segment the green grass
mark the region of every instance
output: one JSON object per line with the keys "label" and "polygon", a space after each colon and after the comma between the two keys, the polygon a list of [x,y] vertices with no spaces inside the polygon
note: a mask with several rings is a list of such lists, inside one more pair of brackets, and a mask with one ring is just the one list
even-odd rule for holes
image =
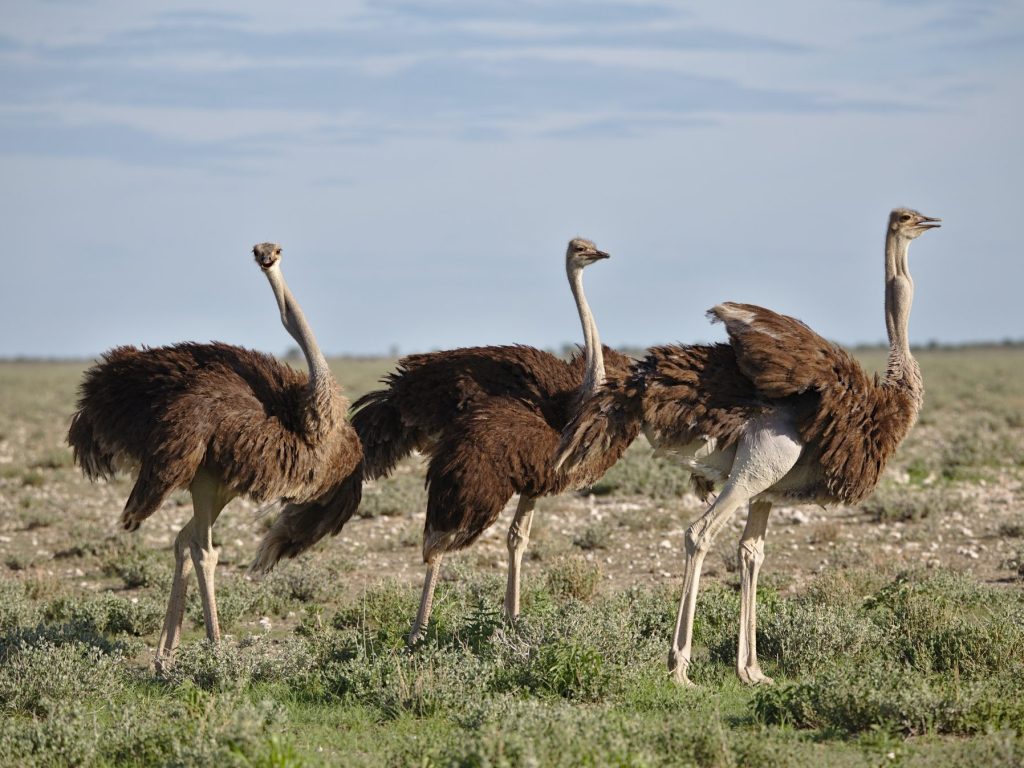
{"label": "green grass", "polygon": [[[667,462],[653,461],[641,440],[594,490],[644,504],[601,507],[571,530],[559,531],[539,513],[523,587],[523,616],[511,627],[499,615],[504,573],[470,552],[448,560],[426,641],[413,653],[403,647],[419,594],[409,580],[358,578],[367,562],[394,549],[416,565],[424,499],[421,467],[404,463],[395,478],[368,486],[362,516],[337,540],[255,582],[243,575],[260,527],[230,509],[218,526],[222,556],[217,578],[224,642],[213,648],[204,641],[194,585],[189,596],[185,641],[174,666],[158,677],[149,665],[164,611],[171,561],[166,545],[169,515],[188,518],[187,496],[176,498],[136,536],[114,533],[129,481],[92,486],[71,465],[63,441],[82,364],[0,363],[0,533],[4,567],[0,567],[0,756],[11,765],[668,766],[1016,766],[1023,763],[1024,602],[1017,579],[1023,554],[1007,560],[1001,585],[941,567],[903,570],[879,560],[845,568],[839,554],[816,577],[796,579],[772,570],[775,540],[769,529],[769,559],[759,595],[758,646],[765,671],[778,681],[774,688],[746,689],[734,677],[739,598],[729,569],[704,579],[696,617],[692,691],[673,686],[664,667],[680,585],[651,577],[644,559],[623,586],[621,539],[647,537],[651,551],[679,558],[655,542],[679,536],[686,479]],[[888,469],[878,492],[863,505],[864,519],[905,533],[894,545],[930,543],[939,523],[955,517],[968,526],[1001,480],[1003,517],[982,543],[1004,540],[1024,551],[1020,483],[1024,478],[1024,356],[1020,350],[974,349],[920,353],[927,390],[922,419]],[[352,399],[374,387],[390,361],[342,360],[331,363]],[[358,526],[388,525],[389,541],[360,542]],[[845,541],[836,527],[819,529],[815,541],[822,549]],[[871,349],[860,354],[869,368],[883,365],[885,355]]]}
{"label": "green grass", "polygon": [[[1024,701],[1017,693],[1024,668],[1024,600],[1019,592],[987,587],[948,571],[914,571],[885,580],[870,572],[821,577],[802,595],[786,599],[763,589],[758,640],[764,668],[779,681],[773,688],[746,689],[733,678],[738,597],[733,589],[713,584],[703,591],[698,605],[693,676],[702,688],[687,691],[672,684],[663,665],[676,602],[670,591],[636,588],[617,594],[562,586],[580,578],[577,567],[548,570],[529,591],[529,609],[514,627],[497,616],[498,579],[467,577],[440,587],[436,619],[424,644],[411,653],[401,643],[416,602],[416,589],[385,582],[284,633],[230,637],[216,647],[196,640],[181,647],[175,664],[159,678],[139,663],[137,633],[154,633],[143,613],[124,612],[124,600],[108,593],[87,601],[38,601],[7,583],[0,618],[0,754],[20,764],[175,764],[214,761],[231,765],[708,765],[876,765],[891,752],[910,765],[1014,764],[1021,757]],[[262,584],[252,590],[273,593],[274,585]]]}

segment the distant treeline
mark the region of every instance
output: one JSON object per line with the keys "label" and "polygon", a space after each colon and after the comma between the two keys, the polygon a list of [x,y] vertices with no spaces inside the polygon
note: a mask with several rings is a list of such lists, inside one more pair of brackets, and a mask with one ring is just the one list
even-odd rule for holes
{"label": "distant treeline", "polygon": [[[949,343],[936,340],[931,340],[924,344],[911,345],[914,351],[943,352],[1017,350],[1024,349],[1024,339],[1006,339],[999,341],[983,341],[967,343]],[[96,358],[18,355],[18,356],[0,356],[0,363],[41,363],[64,364],[78,363],[85,364],[91,362]],[[369,362],[398,358],[402,353],[396,348],[392,348],[389,352],[378,354],[352,354],[340,353],[327,355],[331,360],[347,360],[359,362]],[[846,347],[855,353],[867,353],[888,349],[887,345],[883,341],[872,344],[863,343]],[[548,347],[545,351],[563,358],[568,358],[581,348],[578,344],[565,343],[559,349]],[[644,357],[647,348],[633,345],[617,346],[617,350],[632,357]],[[303,363],[302,354],[296,349],[288,349],[279,356],[288,362]],[[702,341],[694,343],[712,343]]]}

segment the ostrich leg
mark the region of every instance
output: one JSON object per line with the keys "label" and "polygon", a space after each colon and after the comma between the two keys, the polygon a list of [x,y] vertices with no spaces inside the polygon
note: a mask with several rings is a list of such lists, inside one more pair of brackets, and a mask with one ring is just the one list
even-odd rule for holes
{"label": "ostrich leg", "polygon": [[156,670],[160,673],[180,643],[187,588],[187,581],[192,571],[192,562],[188,555],[188,541],[190,540],[193,521],[191,520],[179,531],[174,543],[175,567],[168,606],[163,628],[158,643],[155,662]]}
{"label": "ostrich leg", "polygon": [[214,586],[215,569],[218,559],[218,552],[213,546],[212,527],[223,508],[233,496],[212,474],[200,469],[190,487],[193,500],[194,514],[189,545],[191,556],[196,570],[204,616],[207,638],[213,642],[219,642],[220,636]]}
{"label": "ostrich leg", "polygon": [[536,498],[521,493],[514,518],[508,532],[507,543],[509,554],[508,578],[503,610],[506,619],[513,620],[518,617],[520,609],[520,575],[523,556],[528,544]]}
{"label": "ostrich leg", "polygon": [[710,509],[687,529],[685,536],[685,563],[682,595],[668,660],[669,669],[677,683],[688,686],[693,685],[687,675],[692,649],[692,626],[696,603],[699,580],[704,559],[715,537],[728,521],[733,512],[749,498],[741,490],[728,483]]}
{"label": "ostrich leg", "polygon": [[786,475],[799,459],[802,447],[794,426],[783,419],[769,419],[747,434],[740,441],[729,477],[721,493],[707,512],[687,529],[685,542],[686,550],[683,589],[672,645],[669,654],[669,668],[678,684],[692,685],[687,673],[691,657],[693,620],[702,565],[713,541],[733,512]]}
{"label": "ostrich leg", "polygon": [[428,564],[427,572],[425,577],[420,607],[407,640],[407,645],[411,647],[421,640],[426,631],[432,608],[433,596],[443,557],[442,553],[436,553]]}
{"label": "ostrich leg", "polygon": [[739,543],[738,559],[740,570],[741,591],[740,624],[737,663],[737,673],[741,681],[750,684],[772,684],[773,680],[762,672],[757,659],[756,638],[756,594],[758,575],[764,556],[764,538],[772,502],[761,500],[750,502],[747,522]]}

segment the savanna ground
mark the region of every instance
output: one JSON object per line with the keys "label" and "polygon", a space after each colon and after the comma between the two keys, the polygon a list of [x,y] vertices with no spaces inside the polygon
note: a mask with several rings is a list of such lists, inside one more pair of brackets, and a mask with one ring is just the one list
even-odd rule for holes
{"label": "savanna ground", "polygon": [[[419,460],[407,461],[392,480],[367,486],[361,513],[341,534],[259,582],[247,578],[245,568],[273,515],[239,499],[228,506],[214,530],[221,550],[217,593],[226,640],[213,649],[203,640],[202,617],[192,584],[184,644],[172,669],[158,678],[151,663],[171,577],[171,539],[191,514],[187,494],[178,494],[136,534],[122,533],[116,523],[131,481],[92,485],[80,476],[63,441],[83,363],[0,363],[0,764],[337,766],[830,765],[1019,766],[1024,760],[1024,349],[1007,347],[920,352],[927,388],[925,412],[872,498],[856,508],[779,507],[772,512],[759,600],[758,646],[774,688],[743,688],[733,674],[739,613],[735,550],[741,519],[721,536],[707,562],[696,620],[692,691],[671,684],[664,665],[680,587],[683,530],[702,507],[686,490],[685,476],[637,444],[591,493],[541,500],[525,569],[523,618],[512,627],[500,620],[508,514],[474,548],[447,559],[428,638],[414,653],[403,648],[422,577],[419,543],[425,497]],[[352,397],[370,389],[391,362],[342,360],[333,367]],[[865,351],[860,357],[876,370],[885,361],[882,351]]]}

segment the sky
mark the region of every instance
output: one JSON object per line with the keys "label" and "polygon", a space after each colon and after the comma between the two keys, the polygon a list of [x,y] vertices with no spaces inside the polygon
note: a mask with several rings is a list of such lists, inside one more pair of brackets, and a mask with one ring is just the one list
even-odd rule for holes
{"label": "sky", "polygon": [[380,354],[506,342],[556,348],[583,340],[564,272],[565,244],[574,235],[589,237],[613,257],[586,270],[586,291],[605,343],[631,346],[724,339],[703,313],[721,300],[752,302],[799,317],[827,337],[847,344],[883,342],[883,237],[888,210],[906,205],[945,222],[913,243],[910,259],[916,290],[910,331],[912,343],[1024,339],[1024,261],[1019,243],[1024,171],[1024,4],[1010,0],[860,0],[699,3],[621,0],[301,2],[5,0],[0,40],[0,203],[5,273],[0,282],[0,356],[90,357],[114,345],[217,339],[281,354],[293,346],[249,249],[259,241],[283,244],[283,271],[327,354]]}

